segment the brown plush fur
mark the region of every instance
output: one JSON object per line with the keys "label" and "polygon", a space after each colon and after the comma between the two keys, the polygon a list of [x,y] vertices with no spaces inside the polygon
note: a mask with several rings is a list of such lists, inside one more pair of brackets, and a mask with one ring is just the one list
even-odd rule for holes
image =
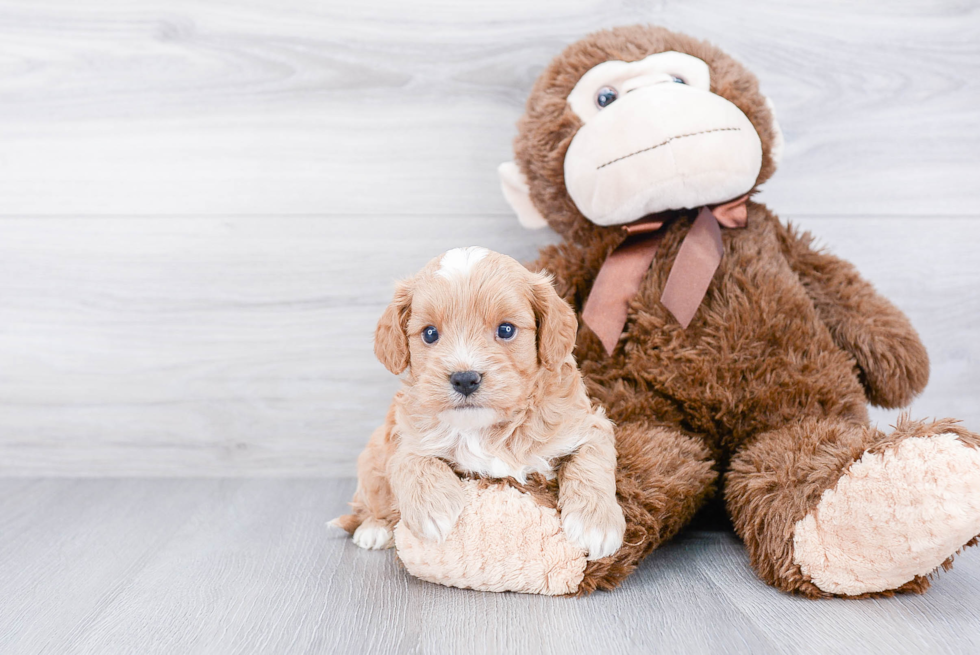
{"label": "brown plush fur", "polygon": [[[761,577],[780,589],[797,592],[812,598],[832,596],[811,583],[793,560],[793,527],[818,503],[823,492],[833,487],[847,468],[866,453],[878,453],[892,448],[905,439],[953,433],[963,442],[975,448],[980,444],[980,438],[947,419],[930,423],[912,421],[903,415],[893,433],[887,434],[866,425],[834,420],[809,419],[761,435],[734,457],[726,475],[726,497],[736,530],[747,546],[751,561]],[[918,576],[897,589],[887,591],[884,595],[905,591],[924,592],[929,586],[928,577]],[[951,558],[942,565],[947,571],[951,566]],[[862,598],[882,594],[861,594]]]}
{"label": "brown plush fur", "polygon": [[[926,426],[904,422],[890,436],[868,426],[867,402],[891,408],[905,405],[924,388],[928,378],[928,356],[906,317],[859,276],[850,264],[813,248],[810,236],[783,225],[765,206],[749,201],[747,229],[723,231],[723,260],[691,325],[683,330],[659,301],[670,268],[697,210],[672,212],[655,260],[630,306],[624,334],[611,357],[581,320],[575,352],[590,392],[616,424],[619,461],[618,492],[628,524],[623,547],[615,556],[589,564],[581,592],[614,587],[645,556],[689,521],[723,475],[725,504],[761,578],[782,589],[812,596],[827,596],[802,575],[792,556],[793,526],[867,449],[885,448],[908,436],[953,431],[972,445],[978,437],[945,423]],[[551,272],[563,297],[580,313],[603,260],[624,237],[620,228],[596,226],[583,217],[566,192],[563,180],[563,157],[581,121],[566,106],[566,97],[583,73],[606,59],[634,61],[658,52],[676,50],[702,58],[711,67],[711,90],[739,106],[759,132],[764,156],[757,186],[774,173],[772,118],[753,74],[712,45],[658,28],[637,26],[600,32],[568,47],[542,74],[531,93],[515,144],[518,164],[528,181],[533,203],[566,242],[543,249],[533,269]],[[929,581],[920,577],[891,592],[925,590]]]}
{"label": "brown plush fur", "polygon": [[571,45],[547,67],[536,82],[528,99],[525,113],[518,123],[519,134],[515,142],[516,161],[527,178],[533,202],[554,229],[571,241],[580,244],[592,244],[596,239],[621,232],[618,227],[598,227],[583,217],[565,190],[563,181],[565,152],[582,122],[567,105],[566,98],[584,73],[599,63],[609,60],[636,61],[655,53],[674,50],[696,56],[711,67],[711,91],[731,101],[749,118],[765,145],[762,165],[757,184],[764,182],[776,169],[768,147],[775,137],[771,113],[758,89],[758,82],[754,75],[720,50],[704,41],[656,27],[632,26],[598,32]]}

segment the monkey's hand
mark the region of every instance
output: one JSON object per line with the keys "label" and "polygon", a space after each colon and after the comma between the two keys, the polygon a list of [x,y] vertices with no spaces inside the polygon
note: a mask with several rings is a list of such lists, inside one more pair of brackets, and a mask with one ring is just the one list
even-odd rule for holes
{"label": "monkey's hand", "polygon": [[791,266],[800,278],[820,317],[829,330],[836,344],[855,358],[869,402],[880,407],[893,408],[905,406],[924,389],[929,377],[929,362],[928,355],[915,330],[905,315],[889,301],[877,293],[871,285],[859,275],[853,265],[830,254],[811,248],[812,236],[781,225],[778,231],[784,253]]}

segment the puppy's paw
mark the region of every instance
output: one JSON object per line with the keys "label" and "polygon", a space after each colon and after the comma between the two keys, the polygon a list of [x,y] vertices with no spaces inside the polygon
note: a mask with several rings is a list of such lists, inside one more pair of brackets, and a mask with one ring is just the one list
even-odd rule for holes
{"label": "puppy's paw", "polygon": [[588,552],[587,560],[599,559],[614,554],[622,545],[625,529],[625,521],[621,507],[613,498],[597,503],[575,502],[567,502],[561,512],[562,528],[568,540],[584,549]]}
{"label": "puppy's paw", "polygon": [[416,496],[418,500],[411,504],[401,503],[401,519],[416,537],[440,543],[444,542],[452,531],[463,509],[465,502],[465,493],[461,483],[454,479],[453,484],[442,487],[433,487]]}
{"label": "puppy's paw", "polygon": [[359,547],[372,550],[389,548],[393,546],[393,535],[392,531],[388,525],[375,519],[368,519],[355,529],[353,536],[353,542]]}

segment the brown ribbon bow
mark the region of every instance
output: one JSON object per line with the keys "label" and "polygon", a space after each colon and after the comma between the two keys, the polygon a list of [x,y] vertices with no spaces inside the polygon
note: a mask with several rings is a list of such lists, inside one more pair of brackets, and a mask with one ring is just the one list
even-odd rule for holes
{"label": "brown ribbon bow", "polygon": [[[598,336],[608,354],[612,354],[626,323],[629,301],[638,291],[644,275],[651,265],[663,233],[664,220],[642,220],[622,227],[628,234],[627,239],[608,256],[601,267],[583,310],[582,319]],[[688,326],[701,303],[713,276],[721,261],[723,249],[719,224],[728,228],[744,228],[747,222],[747,195],[710,208],[706,206],[702,208],[683,241],[671,269],[660,300],[684,328]]]}

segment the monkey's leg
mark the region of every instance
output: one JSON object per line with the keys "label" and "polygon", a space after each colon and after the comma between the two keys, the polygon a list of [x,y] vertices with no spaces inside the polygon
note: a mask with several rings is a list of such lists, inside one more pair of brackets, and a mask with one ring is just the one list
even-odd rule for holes
{"label": "monkey's leg", "polygon": [[737,531],[747,547],[753,567],[764,581],[781,589],[813,597],[828,596],[889,595],[897,591],[923,592],[929,585],[927,576],[941,566],[947,569],[952,556],[965,545],[973,545],[980,530],[980,438],[948,420],[927,424],[903,419],[891,435],[859,424],[829,419],[804,419],[800,423],[762,434],[734,456],[725,479],[725,500]]}
{"label": "monkey's leg", "polygon": [[612,589],[635,568],[645,556],[677,533],[693,516],[712,492],[717,476],[709,451],[702,441],[670,427],[628,422],[616,425],[617,471],[617,496],[623,510],[627,525],[622,548],[614,555],[588,563],[579,593],[589,593],[597,589]]}

